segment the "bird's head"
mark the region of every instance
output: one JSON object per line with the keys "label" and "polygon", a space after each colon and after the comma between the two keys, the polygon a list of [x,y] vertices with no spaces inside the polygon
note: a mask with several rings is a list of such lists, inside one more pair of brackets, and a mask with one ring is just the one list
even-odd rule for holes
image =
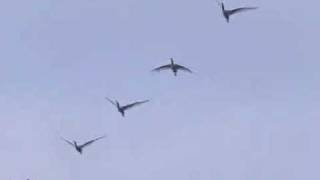
{"label": "bird's head", "polygon": [[216,0],[216,1],[220,7],[224,10],[224,3],[222,1]]}

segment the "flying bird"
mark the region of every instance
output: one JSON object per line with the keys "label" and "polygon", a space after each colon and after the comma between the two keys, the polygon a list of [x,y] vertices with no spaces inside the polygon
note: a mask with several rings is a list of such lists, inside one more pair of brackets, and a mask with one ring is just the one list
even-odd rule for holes
{"label": "flying bird", "polygon": [[149,102],[149,100],[139,101],[123,106],[121,106],[119,102],[117,100],[113,101],[110,99],[106,97],[106,98],[109,102],[115,106],[116,106],[117,110],[118,110],[124,118],[125,114],[125,111],[135,106],[137,106],[143,104],[147,102]]}
{"label": "flying bird", "polygon": [[152,71],[156,71],[158,72],[163,70],[167,70],[171,69],[173,72],[175,77],[176,76],[177,76],[178,69],[179,70],[185,71],[191,73],[193,72],[189,69],[181,65],[175,63],[173,59],[174,58],[170,58],[171,63],[166,65],[161,66],[152,70]]}
{"label": "flying bird", "polygon": [[72,142],[61,137],[61,139],[76,149],[76,151],[80,153],[81,155],[83,151],[83,147],[84,148],[90,145],[94,142],[101,139],[106,137],[107,136],[102,136],[97,138],[96,138],[92,140],[88,141],[81,145],[77,145],[79,144],[75,141]]}
{"label": "flying bird", "polygon": [[229,22],[229,19],[231,15],[242,12],[250,10],[254,10],[258,8],[259,7],[243,7],[230,10],[226,10],[223,2],[218,2],[222,9],[222,13],[227,22]]}

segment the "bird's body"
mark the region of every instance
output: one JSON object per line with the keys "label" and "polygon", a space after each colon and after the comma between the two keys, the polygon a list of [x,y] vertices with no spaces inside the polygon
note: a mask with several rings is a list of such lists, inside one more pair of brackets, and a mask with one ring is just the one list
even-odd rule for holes
{"label": "bird's body", "polygon": [[111,104],[115,105],[119,113],[124,117],[125,117],[125,111],[135,106],[146,103],[147,102],[149,102],[149,100],[139,101],[123,106],[122,107],[118,101],[113,101],[110,99],[106,97],[106,98]]}
{"label": "bird's body", "polygon": [[116,102],[116,106],[119,113],[121,113],[121,114],[124,118],[125,115],[125,111],[123,107],[121,107],[118,101],[114,101]]}
{"label": "bird's body", "polygon": [[219,3],[221,7],[222,11],[222,13],[227,22],[229,22],[230,17],[231,15],[245,11],[257,9],[257,7],[243,7],[230,10],[226,10],[224,4],[225,3]]}
{"label": "bird's body", "polygon": [[80,152],[78,153],[82,154],[82,150],[84,150],[80,147],[82,146],[78,146],[76,141],[72,141],[74,142],[74,146],[77,152]]}
{"label": "bird's body", "polygon": [[96,141],[105,137],[106,136],[102,136],[97,138],[96,138],[92,140],[88,141],[81,145],[78,145],[76,141],[70,142],[70,141],[63,138],[60,138],[70,145],[75,148],[76,151],[80,154],[82,154],[83,150],[83,148],[84,148]]}
{"label": "bird's body", "polygon": [[170,64],[169,64],[162,66],[159,67],[152,70],[153,71],[158,71],[167,70],[171,69],[174,74],[174,76],[178,76],[177,75],[178,70],[181,70],[191,73],[193,72],[189,69],[185,67],[175,63],[172,57],[170,60]]}
{"label": "bird's body", "polygon": [[78,147],[76,147],[76,149],[81,155],[82,153],[82,148]]}

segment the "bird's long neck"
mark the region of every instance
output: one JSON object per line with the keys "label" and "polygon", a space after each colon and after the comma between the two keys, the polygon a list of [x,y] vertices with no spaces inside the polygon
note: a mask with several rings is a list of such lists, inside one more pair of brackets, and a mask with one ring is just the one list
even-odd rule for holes
{"label": "bird's long neck", "polygon": [[120,105],[118,101],[116,101],[117,108],[120,109],[121,108]]}
{"label": "bird's long neck", "polygon": [[171,65],[174,66],[174,61],[172,57],[170,60],[171,61]]}
{"label": "bird's long neck", "polygon": [[224,3],[221,3],[222,12],[223,11],[225,11]]}
{"label": "bird's long neck", "polygon": [[78,142],[74,141],[74,146],[77,147],[78,147],[77,143]]}

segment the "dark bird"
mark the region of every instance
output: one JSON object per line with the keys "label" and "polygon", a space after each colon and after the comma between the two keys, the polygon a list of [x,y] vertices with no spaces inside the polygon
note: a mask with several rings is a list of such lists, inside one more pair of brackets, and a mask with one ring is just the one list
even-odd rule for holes
{"label": "dark bird", "polygon": [[83,148],[84,148],[90,145],[94,142],[103,138],[107,136],[102,136],[97,138],[96,138],[92,140],[88,141],[81,145],[78,145],[76,141],[70,142],[70,141],[65,139],[61,137],[62,141],[63,140],[70,145],[76,149],[76,151],[80,153],[81,154],[82,154]]}
{"label": "dark bird", "polygon": [[125,114],[125,111],[135,106],[143,104],[147,102],[149,102],[149,100],[139,101],[123,106],[121,106],[119,102],[117,100],[113,101],[110,99],[106,97],[106,98],[109,102],[115,106],[116,106],[117,110],[118,110],[124,118]]}
{"label": "dark bird", "polygon": [[230,10],[226,10],[223,2],[219,2],[220,7],[221,5],[223,15],[228,23],[229,21],[229,19],[231,15],[242,12],[250,10],[254,10],[258,8],[259,7],[243,7]]}
{"label": "dark bird", "polygon": [[178,69],[179,70],[185,71],[191,73],[193,72],[189,69],[181,65],[175,63],[173,59],[174,58],[170,58],[171,63],[166,65],[161,66],[152,70],[152,71],[156,71],[158,72],[163,70],[167,70],[171,69],[173,72],[175,77],[176,76],[177,76]]}

